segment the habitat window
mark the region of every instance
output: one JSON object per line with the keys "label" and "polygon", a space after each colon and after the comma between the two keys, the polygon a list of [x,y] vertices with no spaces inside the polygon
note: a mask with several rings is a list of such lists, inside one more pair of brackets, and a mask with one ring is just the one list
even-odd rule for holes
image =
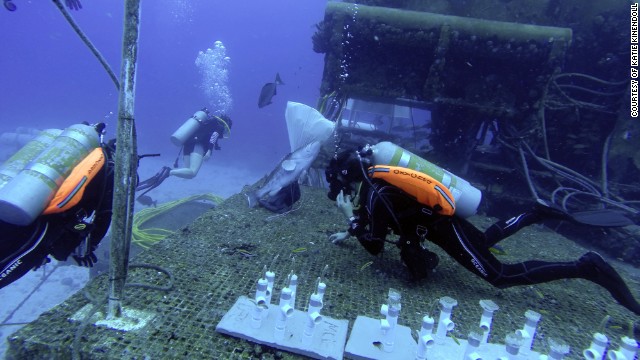
{"label": "habitat window", "polygon": [[429,140],[432,133],[431,124],[431,112],[423,103],[415,104],[420,106],[407,105],[400,102],[378,102],[351,98],[346,101],[340,117],[338,125],[341,133],[348,134],[352,137],[363,138],[368,142],[391,141],[407,149],[414,150],[422,153],[430,151],[432,147]]}

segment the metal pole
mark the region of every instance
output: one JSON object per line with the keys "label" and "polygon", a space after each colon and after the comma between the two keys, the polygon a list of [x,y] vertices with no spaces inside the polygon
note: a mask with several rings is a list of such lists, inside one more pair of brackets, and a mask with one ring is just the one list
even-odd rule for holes
{"label": "metal pole", "polygon": [[115,160],[116,164],[114,181],[115,185],[113,201],[113,217],[111,227],[111,235],[108,312],[107,319],[113,319],[122,316],[122,303],[124,296],[124,288],[127,276],[133,214],[137,165],[137,146],[134,116],[135,84],[140,14],[139,0],[125,0],[125,8],[121,73],[119,99],[116,153]]}

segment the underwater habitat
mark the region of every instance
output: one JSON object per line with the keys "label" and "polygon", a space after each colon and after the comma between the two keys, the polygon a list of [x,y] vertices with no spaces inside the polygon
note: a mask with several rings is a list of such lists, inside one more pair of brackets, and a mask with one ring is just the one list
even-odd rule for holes
{"label": "underwater habitat", "polygon": [[[480,360],[525,359],[639,359],[640,329],[640,123],[638,116],[638,2],[615,0],[372,0],[213,4],[203,1],[163,3],[125,0],[115,8],[82,0],[54,0],[49,13],[28,1],[4,0],[2,19],[31,13],[64,24],[67,34],[56,30],[43,37],[56,44],[63,37],[76,42],[75,56],[83,56],[73,77],[50,80],[62,89],[54,93],[34,78],[41,72],[56,77],[61,73],[44,68],[6,73],[0,139],[0,231],[13,240],[0,240],[0,297],[12,301],[1,313],[4,359],[350,359]],[[29,305],[38,318],[18,320],[18,312],[31,299],[52,297],[46,283],[58,282],[55,271],[64,271],[62,299],[53,305]],[[97,193],[97,206],[64,216],[69,198]],[[14,121],[25,104],[43,102],[50,91],[49,119],[38,106],[22,121]],[[8,43],[17,65],[38,44]],[[64,107],[65,92],[94,103]],[[10,98],[11,87],[32,86],[35,95],[26,102],[24,88]],[[92,31],[102,21],[122,33]],[[64,53],[48,53],[46,62]]]}

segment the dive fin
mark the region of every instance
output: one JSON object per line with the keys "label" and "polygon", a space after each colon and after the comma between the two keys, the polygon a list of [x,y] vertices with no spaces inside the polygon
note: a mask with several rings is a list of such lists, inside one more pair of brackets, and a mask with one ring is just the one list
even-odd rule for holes
{"label": "dive fin", "polygon": [[148,192],[154,189],[160,185],[170,176],[171,168],[164,166],[154,176],[139,183],[136,187],[136,191],[145,191],[138,195],[139,198],[144,195]]}
{"label": "dive fin", "polygon": [[634,224],[634,222],[620,211],[611,209],[602,209],[579,211],[570,213],[562,209],[558,206],[538,198],[535,208],[536,213],[545,218],[566,221],[570,221],[579,224],[598,227],[622,227]]}
{"label": "dive fin", "polygon": [[600,227],[622,227],[635,224],[634,222],[620,211],[609,209],[600,209],[596,210],[592,210],[576,212],[570,214],[574,221],[581,224]]}

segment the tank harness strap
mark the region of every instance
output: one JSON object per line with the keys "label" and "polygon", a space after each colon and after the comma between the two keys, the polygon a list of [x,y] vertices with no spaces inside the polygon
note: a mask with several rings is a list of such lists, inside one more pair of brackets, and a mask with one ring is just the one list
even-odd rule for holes
{"label": "tank harness strap", "polygon": [[377,165],[368,169],[368,177],[381,179],[397,187],[405,192],[422,204],[426,205],[442,215],[453,215],[455,211],[455,200],[448,188],[432,177],[421,172],[412,169],[395,166]]}
{"label": "tank harness strap", "polygon": [[46,215],[64,212],[69,209],[78,204],[82,198],[87,185],[91,182],[96,175],[101,170],[105,163],[105,156],[102,147],[96,148],[79,163],[75,167],[67,178],[63,181],[58,190],[42,214]]}

